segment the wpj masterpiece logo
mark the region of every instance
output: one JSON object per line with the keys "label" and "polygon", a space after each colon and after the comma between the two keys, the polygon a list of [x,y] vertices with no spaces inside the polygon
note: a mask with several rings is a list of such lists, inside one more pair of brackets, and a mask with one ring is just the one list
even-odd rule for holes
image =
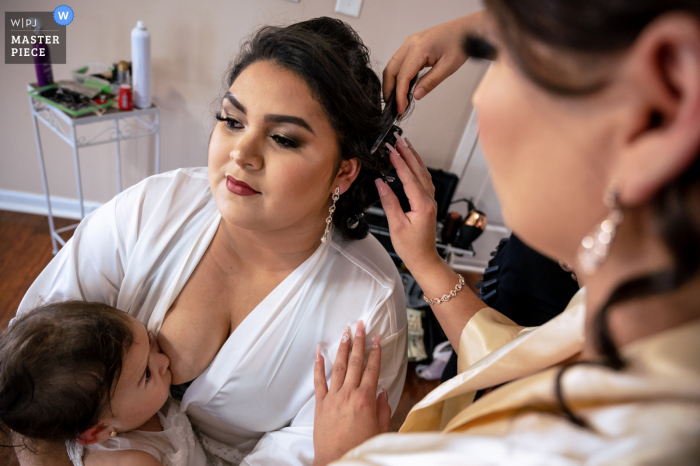
{"label": "wpj masterpiece logo", "polygon": [[52,12],[5,12],[5,64],[33,64],[37,61],[44,62],[48,60],[54,64],[66,64],[66,26],[72,22],[74,14],[70,7],[62,5]]}

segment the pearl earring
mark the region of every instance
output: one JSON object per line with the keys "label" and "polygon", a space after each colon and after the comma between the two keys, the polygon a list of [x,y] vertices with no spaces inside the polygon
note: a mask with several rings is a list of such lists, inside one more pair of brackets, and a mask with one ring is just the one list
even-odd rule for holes
{"label": "pearl earring", "polygon": [[325,231],[321,239],[321,241],[325,243],[327,241],[330,231],[333,214],[336,208],[336,203],[339,198],[340,192],[338,187],[336,187],[332,196],[333,203],[329,210],[329,215],[326,220],[326,226]]}
{"label": "pearl earring", "polygon": [[577,259],[580,265],[580,270],[589,275],[593,273],[599,269],[607,259],[618,227],[624,217],[618,201],[619,190],[614,183],[606,192],[604,199],[604,203],[610,210],[606,219],[594,228],[592,232],[583,239],[579,248]]}

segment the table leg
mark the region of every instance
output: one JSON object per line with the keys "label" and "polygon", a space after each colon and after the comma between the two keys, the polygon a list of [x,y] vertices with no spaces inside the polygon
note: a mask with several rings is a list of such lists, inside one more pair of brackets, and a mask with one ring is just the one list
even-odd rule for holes
{"label": "table leg", "polygon": [[32,112],[32,119],[34,130],[41,173],[42,181],[46,199],[48,219],[52,246],[52,253],[55,255],[58,251],[55,237],[56,235],[52,213],[52,209],[47,178],[39,132],[36,117],[33,112],[33,102],[30,96],[29,100],[30,102],[30,108]]}
{"label": "table leg", "polygon": [[115,129],[116,135],[116,154],[117,176],[118,192],[121,193],[122,191],[121,162],[120,157],[120,143],[119,141],[120,137],[119,122],[119,118],[113,120],[113,124]]}
{"label": "table leg", "polygon": [[71,127],[72,144],[74,160],[74,165],[76,178],[77,190],[80,206],[80,215],[81,221],[84,217],[84,204],[82,191],[82,187],[78,155],[78,151],[76,137],[76,128],[73,124]]}
{"label": "table leg", "polygon": [[155,114],[155,124],[156,132],[155,137],[156,135],[155,148],[156,155],[155,166],[155,174],[160,174],[160,154],[159,150],[160,142],[159,114],[157,110]]}

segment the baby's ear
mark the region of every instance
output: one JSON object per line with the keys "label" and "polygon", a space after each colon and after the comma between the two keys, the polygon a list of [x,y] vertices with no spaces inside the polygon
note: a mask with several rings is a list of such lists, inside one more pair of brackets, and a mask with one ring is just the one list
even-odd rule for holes
{"label": "baby's ear", "polygon": [[85,446],[97,443],[100,443],[110,438],[111,436],[111,432],[107,425],[101,423],[86,430],[78,437],[77,441],[80,445]]}

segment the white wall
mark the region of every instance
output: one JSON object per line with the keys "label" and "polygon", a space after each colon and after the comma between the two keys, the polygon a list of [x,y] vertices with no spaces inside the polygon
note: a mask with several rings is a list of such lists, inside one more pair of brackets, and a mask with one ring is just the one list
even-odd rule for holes
{"label": "white wall", "polygon": [[[491,258],[491,253],[496,247],[501,239],[510,236],[510,231],[504,221],[500,203],[497,197],[490,175],[490,171],[478,138],[479,133],[477,113],[474,109],[450,168],[451,172],[457,174],[460,179],[454,195],[453,200],[468,199],[473,201],[476,208],[487,215],[487,223],[486,230],[473,244],[474,256],[462,255],[464,256],[451,255],[448,260],[452,267],[457,270],[481,273]],[[466,203],[457,203],[449,210],[457,212],[464,217],[468,212],[468,207]]]}
{"label": "white wall", "polygon": [[[334,13],[335,0],[302,0],[298,3],[282,0],[209,0],[205,1],[143,0],[74,0],[68,3],[75,12],[75,20],[67,28],[67,65],[53,65],[54,79],[68,79],[71,70],[91,61],[109,63],[130,58],[130,32],[138,20],[143,20],[151,33],[154,99],[161,109],[161,171],[180,167],[205,165],[208,136],[214,122],[211,104],[221,93],[224,70],[237,52],[240,42],[257,27],[266,24],[286,24],[323,15],[341,18],[354,27],[371,50],[378,74],[408,35],[480,8],[480,0],[364,0],[359,19]],[[415,113],[403,127],[430,167],[449,169],[471,112],[471,96],[485,70],[484,63],[470,62],[418,104]],[[36,81],[33,65],[0,65],[0,190],[43,194],[25,84]],[[82,149],[80,153],[85,199],[104,203],[116,193],[115,151],[112,145]],[[51,194],[68,198],[76,198],[71,149],[46,128],[41,129]],[[121,151],[124,188],[150,174],[154,141],[143,139],[123,143]],[[59,3],[46,0],[2,0],[3,11],[52,11]]]}

